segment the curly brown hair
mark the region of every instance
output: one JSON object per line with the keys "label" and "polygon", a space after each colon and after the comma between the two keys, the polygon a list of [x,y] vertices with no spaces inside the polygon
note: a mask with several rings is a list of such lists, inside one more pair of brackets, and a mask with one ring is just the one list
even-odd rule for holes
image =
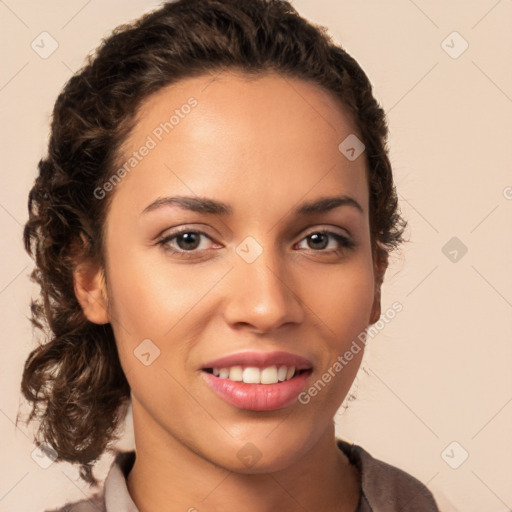
{"label": "curly brown hair", "polygon": [[137,110],[149,95],[179,80],[225,69],[238,70],[254,77],[272,70],[286,76],[312,81],[333,94],[349,109],[365,145],[368,172],[372,250],[374,258],[385,257],[402,242],[406,221],[401,217],[386,147],[388,130],[384,112],[372,95],[372,84],[357,62],[327,35],[327,29],[303,19],[287,0],[179,0],[166,4],[131,23],[117,27],[65,86],[55,102],[47,157],[39,161],[39,172],[28,198],[29,219],[24,228],[24,246],[37,265],[29,277],[41,287],[39,298],[31,301],[32,324],[43,331],[45,340],[28,355],[24,368],[20,389],[32,407],[27,421],[40,420],[36,438],[55,449],[57,460],[80,464],[80,476],[91,485],[98,485],[91,468],[105,451],[111,451],[129,407],[130,387],[121,367],[111,326],[94,324],[87,320],[75,295],[73,272],[79,262],[89,260],[104,265],[104,224],[113,193],[100,201],[94,191],[111,178],[117,166],[121,146],[133,128]]}

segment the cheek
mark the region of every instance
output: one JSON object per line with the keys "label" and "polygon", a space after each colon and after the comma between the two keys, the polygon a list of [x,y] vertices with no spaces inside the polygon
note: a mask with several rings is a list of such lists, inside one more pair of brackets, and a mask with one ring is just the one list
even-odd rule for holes
{"label": "cheek", "polygon": [[325,322],[326,326],[330,328],[331,335],[339,340],[346,341],[353,336],[357,337],[358,334],[368,326],[374,299],[374,283],[372,266],[369,260],[361,259],[350,265],[334,267],[330,270],[322,270],[322,274],[317,273],[309,277],[306,282],[307,292],[303,295],[308,298],[306,302],[312,313]]}
{"label": "cheek", "polygon": [[324,281],[324,286],[312,286],[310,290],[312,317],[318,317],[318,329],[321,333],[325,343],[322,350],[322,362],[314,378],[299,399],[314,417],[321,416],[327,418],[333,417],[341,405],[353,383],[363,358],[365,345],[364,341],[365,331],[368,326],[374,299],[374,287],[372,270],[363,264],[358,268],[351,268],[350,272],[341,272],[338,276],[332,275],[330,279]]}
{"label": "cheek", "polygon": [[[201,338],[201,333],[211,314],[211,297],[208,293],[226,272],[224,268],[201,272],[191,270],[192,266],[182,265],[169,265],[163,257],[155,258],[133,254],[122,255],[112,252],[109,268],[109,297],[111,321],[122,366],[134,390],[139,382],[142,388],[158,384],[158,379],[153,382],[158,370],[165,372],[166,368],[174,372],[176,365],[183,366],[183,358],[187,358],[187,351],[191,343]],[[144,364],[151,360],[150,373]],[[169,374],[161,374],[163,378],[169,378]]]}
{"label": "cheek", "polygon": [[[202,274],[192,275],[176,265],[167,265],[164,258],[149,258],[142,255],[133,254],[118,258],[119,264],[111,264],[109,295],[111,310],[114,322],[118,322],[126,331],[149,337],[154,336],[159,338],[172,327],[177,320],[185,315],[205,292],[209,284],[199,277]],[[116,262],[113,254],[112,262]]]}

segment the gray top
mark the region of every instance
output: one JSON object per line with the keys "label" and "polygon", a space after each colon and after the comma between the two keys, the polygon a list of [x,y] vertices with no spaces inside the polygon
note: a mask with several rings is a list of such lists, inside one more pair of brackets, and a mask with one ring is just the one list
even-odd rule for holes
{"label": "gray top", "polygon": [[[359,446],[337,439],[337,445],[347,456],[351,463],[357,467],[361,476],[361,491],[359,504],[355,512],[440,512],[430,491],[418,480],[411,475],[393,466],[372,457],[369,453]],[[126,478],[135,462],[135,450],[117,453],[110,469],[101,491],[88,499],[66,504],[61,508],[45,512],[140,512],[129,495],[126,483]]]}

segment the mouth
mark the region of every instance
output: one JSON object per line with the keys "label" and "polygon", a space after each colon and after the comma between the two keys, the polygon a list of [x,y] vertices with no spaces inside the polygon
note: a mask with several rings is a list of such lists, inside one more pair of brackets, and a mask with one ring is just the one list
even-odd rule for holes
{"label": "mouth", "polygon": [[293,405],[304,390],[313,371],[313,365],[309,360],[301,356],[285,352],[246,352],[229,355],[206,363],[200,370],[205,383],[211,391],[225,402],[240,409],[255,411],[271,411]]}

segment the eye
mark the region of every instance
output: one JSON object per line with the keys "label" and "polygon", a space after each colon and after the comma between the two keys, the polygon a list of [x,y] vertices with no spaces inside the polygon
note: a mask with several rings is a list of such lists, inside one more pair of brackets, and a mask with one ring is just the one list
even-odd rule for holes
{"label": "eye", "polygon": [[205,232],[185,228],[177,232],[171,234],[163,238],[157,242],[164,250],[186,257],[195,253],[196,249],[203,250],[207,250],[203,247],[198,248],[201,244],[201,238],[204,237],[211,241],[211,239]]}
{"label": "eye", "polygon": [[[308,234],[303,240],[310,241],[310,248],[314,248],[314,252],[322,252],[338,254],[344,251],[355,247],[354,241],[347,237],[336,232],[330,231],[326,229],[314,231]],[[329,244],[329,236],[334,242],[334,248],[331,247],[331,250],[324,251]]]}
{"label": "eye", "polygon": [[[176,232],[172,233],[158,241],[157,244],[163,247],[164,250],[182,257],[191,257],[202,251],[208,249],[200,246],[203,237],[211,241],[213,240],[204,232],[188,228],[184,228]],[[313,252],[317,252],[331,254],[340,254],[355,247],[355,242],[346,236],[340,234],[326,229],[310,232],[302,241],[310,241],[309,245]],[[334,241],[334,246],[327,250],[330,241]]]}

